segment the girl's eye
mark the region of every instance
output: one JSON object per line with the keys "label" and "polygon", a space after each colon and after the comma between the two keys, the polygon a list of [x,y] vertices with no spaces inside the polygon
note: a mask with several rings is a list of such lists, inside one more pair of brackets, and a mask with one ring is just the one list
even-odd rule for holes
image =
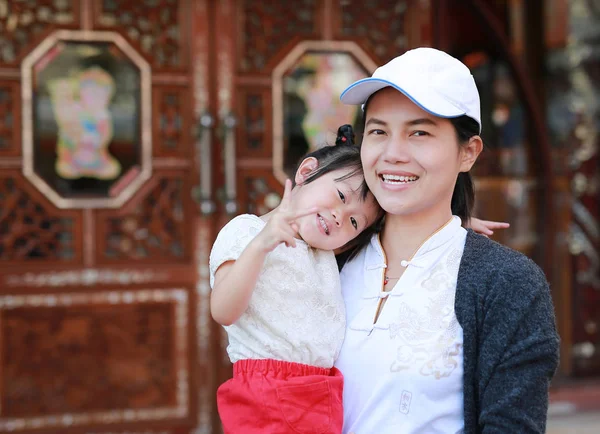
{"label": "girl's eye", "polygon": [[379,129],[374,129],[369,131],[369,134],[376,135],[382,135],[386,133],[383,130]]}
{"label": "girl's eye", "polygon": [[339,190],[337,190],[340,198],[341,199],[344,204],[345,202],[345,197],[343,193]]}
{"label": "girl's eye", "polygon": [[416,131],[411,134],[412,136],[421,137],[429,135],[429,133],[424,131]]}
{"label": "girl's eye", "polygon": [[351,218],[350,217],[351,223],[356,230],[358,227],[357,221],[352,217]]}

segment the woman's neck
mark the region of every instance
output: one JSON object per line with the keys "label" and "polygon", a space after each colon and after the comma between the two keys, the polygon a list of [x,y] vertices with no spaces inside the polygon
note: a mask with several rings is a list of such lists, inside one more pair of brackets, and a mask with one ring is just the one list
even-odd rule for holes
{"label": "woman's neck", "polygon": [[381,237],[382,246],[387,256],[388,262],[394,261],[407,260],[411,258],[422,244],[437,231],[449,222],[452,217],[452,213],[449,209],[447,213],[437,213],[426,216],[420,215],[414,215],[408,216],[387,214],[384,228]]}

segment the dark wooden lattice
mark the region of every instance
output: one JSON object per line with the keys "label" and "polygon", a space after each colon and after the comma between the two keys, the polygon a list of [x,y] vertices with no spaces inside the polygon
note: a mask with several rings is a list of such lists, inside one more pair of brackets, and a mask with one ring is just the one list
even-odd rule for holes
{"label": "dark wooden lattice", "polygon": [[71,261],[75,260],[74,222],[72,218],[53,216],[49,215],[47,207],[34,200],[31,196],[20,188],[19,181],[11,177],[0,177],[0,265],[5,261],[57,260],[66,261]]}
{"label": "dark wooden lattice", "polygon": [[343,38],[349,38],[359,41],[379,58],[383,63],[401,54],[408,49],[407,32],[405,21],[407,10],[417,0],[375,0],[371,1],[355,0],[345,0],[341,5],[341,19],[342,23],[341,34]]}
{"label": "dark wooden lattice", "polygon": [[279,205],[281,198],[282,188],[280,183],[272,177],[269,171],[258,169],[246,172],[240,175],[243,179],[244,190],[241,192],[243,204],[245,202],[245,209],[240,212],[244,212],[261,215],[269,212]]}
{"label": "dark wooden lattice", "polygon": [[317,0],[295,0],[293,4],[283,1],[265,1],[245,0],[243,7],[244,24],[240,34],[244,36],[243,56],[241,60],[241,68],[245,71],[258,71],[263,70],[270,60],[278,51],[295,38],[300,37],[305,38],[316,37],[315,26],[317,21],[316,16]]}
{"label": "dark wooden lattice", "polygon": [[251,151],[256,151],[260,150],[265,142],[265,108],[263,102],[264,95],[261,93],[251,93],[246,96],[246,103],[244,120],[245,124],[245,146]]}
{"label": "dark wooden lattice", "polygon": [[18,88],[18,84],[7,82],[0,82],[0,155],[18,155],[20,146],[19,145],[20,122],[19,105],[18,101],[19,97]]}
{"label": "dark wooden lattice", "polygon": [[191,111],[189,108],[189,91],[185,88],[177,87],[161,88],[155,89],[153,96],[153,134],[154,154],[159,157],[163,156],[172,157],[189,155],[186,151],[188,150]]}
{"label": "dark wooden lattice", "polygon": [[79,0],[9,0],[0,11],[0,64],[9,65],[15,65],[35,41],[39,37],[50,29],[57,27],[73,27],[78,22]]}
{"label": "dark wooden lattice", "polygon": [[112,410],[113,409],[165,407],[174,405],[176,385],[173,348],[174,328],[173,308],[169,302],[137,305],[104,305],[57,307],[21,307],[3,312],[1,325],[3,389],[2,398],[3,417],[22,417]]}
{"label": "dark wooden lattice", "polygon": [[112,29],[123,32],[149,60],[153,67],[160,69],[180,69],[188,64],[187,55],[182,46],[182,30],[180,26],[179,17],[181,4],[181,0],[140,0],[136,1],[122,0],[102,0],[99,5],[99,9],[96,26],[105,29]]}
{"label": "dark wooden lattice", "polygon": [[167,258],[178,260],[183,259],[186,253],[186,248],[191,240],[185,236],[186,227],[184,215],[184,182],[178,178],[162,178],[150,192],[131,213],[107,218],[104,224],[105,231],[100,237],[100,244],[105,243],[102,251],[103,261],[128,259],[139,260],[159,260]]}

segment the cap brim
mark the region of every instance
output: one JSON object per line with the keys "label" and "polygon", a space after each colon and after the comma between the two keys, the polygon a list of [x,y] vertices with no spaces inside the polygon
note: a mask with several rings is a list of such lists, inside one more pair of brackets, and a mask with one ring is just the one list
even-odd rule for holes
{"label": "cap brim", "polygon": [[370,77],[358,81],[352,84],[342,92],[340,99],[342,103],[350,105],[364,104],[375,92],[387,87],[391,87],[402,93],[418,106],[427,112],[439,117],[448,118],[453,118],[467,114],[440,96],[428,87],[421,84],[418,86],[413,86],[409,90],[409,86],[401,87],[389,81],[383,79]]}

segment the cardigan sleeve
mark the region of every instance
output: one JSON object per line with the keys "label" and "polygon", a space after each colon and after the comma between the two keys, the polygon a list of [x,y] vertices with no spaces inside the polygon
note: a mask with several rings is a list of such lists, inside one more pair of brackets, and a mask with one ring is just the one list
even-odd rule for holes
{"label": "cardigan sleeve", "polygon": [[486,434],[511,432],[544,434],[548,408],[548,394],[549,384],[558,365],[559,355],[559,339],[556,329],[553,305],[549,288],[543,272],[530,260],[520,255],[509,260],[493,278],[493,290],[480,302],[482,306],[482,318],[478,349],[479,391],[479,406],[478,431]]}

